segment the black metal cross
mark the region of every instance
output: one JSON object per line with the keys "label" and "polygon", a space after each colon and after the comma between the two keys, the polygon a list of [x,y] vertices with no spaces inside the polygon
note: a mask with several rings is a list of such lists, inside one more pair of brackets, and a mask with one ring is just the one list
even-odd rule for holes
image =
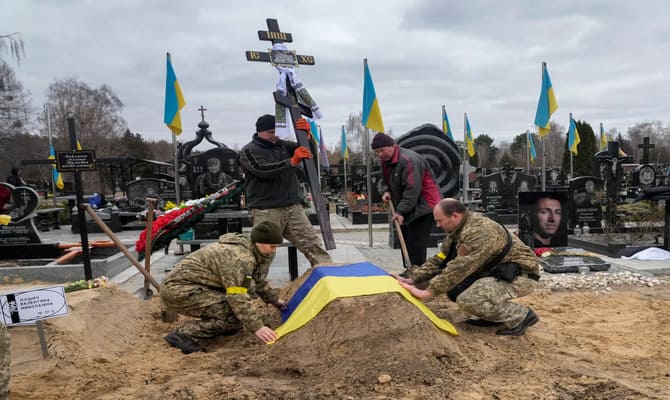
{"label": "black metal cross", "polygon": [[[321,191],[317,167],[314,160],[303,160],[303,164],[311,191],[313,203],[318,217],[326,250],[335,249],[335,243],[330,223],[328,207],[323,198]],[[310,107],[300,103],[293,88],[287,78],[286,83],[285,95],[278,91],[273,92],[275,103],[288,108],[298,143],[311,150],[314,155],[316,151],[316,146],[312,146],[306,132],[295,128],[296,121],[303,116],[312,117],[312,112]],[[270,50],[270,52],[246,51],[246,57],[248,61],[268,62],[275,66],[294,67],[298,65],[314,65],[314,56],[296,55],[295,51],[283,50]],[[277,19],[266,19],[268,31],[258,31],[259,39],[270,41],[274,44],[288,42],[293,42],[291,33],[280,32]]]}
{"label": "black metal cross", "polygon": [[638,148],[642,148],[643,150],[643,155],[640,164],[648,164],[649,162],[649,150],[655,148],[655,144],[651,144],[650,141],[649,137],[644,137],[643,140],[643,144],[638,144]]}
{"label": "black metal cross", "polygon": [[204,112],[208,110],[207,109],[206,110],[202,104],[199,109],[196,109],[201,112],[201,117],[203,122],[205,120],[204,113]]}

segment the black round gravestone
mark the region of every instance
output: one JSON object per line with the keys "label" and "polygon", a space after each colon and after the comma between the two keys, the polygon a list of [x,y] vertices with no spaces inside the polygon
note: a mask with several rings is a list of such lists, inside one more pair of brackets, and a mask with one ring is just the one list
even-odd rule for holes
{"label": "black round gravestone", "polygon": [[456,143],[447,136],[436,126],[432,124],[424,124],[399,137],[397,142],[400,146],[414,151],[425,157],[429,162],[433,173],[442,195],[442,197],[454,197],[458,194],[459,188],[459,170],[461,161]]}

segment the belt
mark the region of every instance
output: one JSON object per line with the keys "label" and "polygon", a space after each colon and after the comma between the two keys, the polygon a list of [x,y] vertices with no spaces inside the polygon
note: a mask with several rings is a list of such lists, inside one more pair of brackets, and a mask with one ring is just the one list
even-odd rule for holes
{"label": "belt", "polygon": [[540,277],[539,275],[532,273],[521,273],[521,276],[525,277],[529,279],[531,279],[535,281],[539,281]]}

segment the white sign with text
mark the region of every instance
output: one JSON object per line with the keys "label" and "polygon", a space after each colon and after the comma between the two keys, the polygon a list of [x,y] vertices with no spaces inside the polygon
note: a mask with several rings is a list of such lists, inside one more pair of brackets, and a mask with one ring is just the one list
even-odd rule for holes
{"label": "white sign with text", "polygon": [[8,326],[33,322],[54,317],[63,316],[69,313],[63,286],[54,286],[13,293],[0,294],[1,315],[4,324]]}

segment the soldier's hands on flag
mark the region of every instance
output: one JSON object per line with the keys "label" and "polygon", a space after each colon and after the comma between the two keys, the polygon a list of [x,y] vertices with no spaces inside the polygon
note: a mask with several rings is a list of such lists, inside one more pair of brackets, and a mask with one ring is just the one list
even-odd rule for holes
{"label": "soldier's hands on flag", "polygon": [[272,329],[266,326],[264,326],[254,332],[255,335],[264,342],[267,343],[277,340],[277,336],[276,332]]}
{"label": "soldier's hands on flag", "polygon": [[398,273],[391,273],[390,275],[396,279],[400,283],[408,284],[409,285],[413,285],[414,283],[412,279],[408,278],[401,277]]}
{"label": "soldier's hands on flag", "polygon": [[422,300],[426,300],[432,297],[432,293],[429,291],[420,289],[415,286],[414,285],[401,282],[399,282],[400,286],[407,290],[415,297]]}
{"label": "soldier's hands on flag", "polygon": [[277,300],[276,302],[272,303],[273,306],[279,310],[282,311],[287,309],[288,305],[285,301],[281,300]]}

